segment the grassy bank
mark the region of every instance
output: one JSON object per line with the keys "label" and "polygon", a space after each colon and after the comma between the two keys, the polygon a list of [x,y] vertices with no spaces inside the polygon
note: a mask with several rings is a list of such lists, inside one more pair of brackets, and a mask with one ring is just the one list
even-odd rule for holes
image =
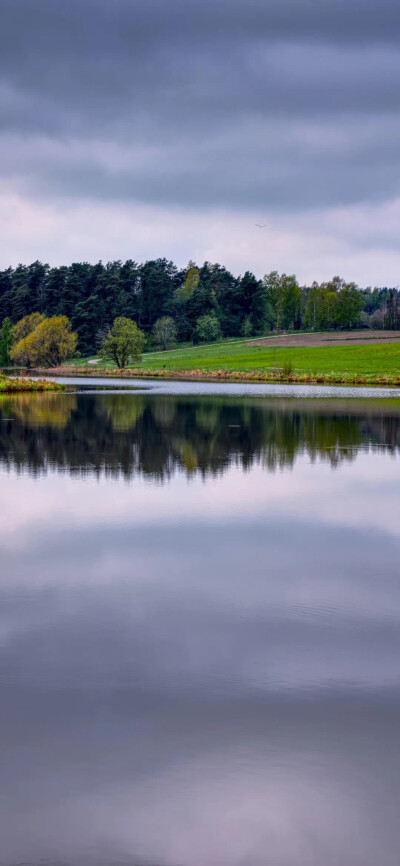
{"label": "grassy bank", "polygon": [[21,378],[7,377],[0,374],[0,393],[11,393],[34,392],[51,392],[64,390],[64,387],[56,382],[43,380],[34,380],[26,378]]}
{"label": "grassy bank", "polygon": [[[232,343],[221,343],[200,347],[179,348],[174,350],[144,354],[142,362],[126,369],[123,375],[140,377],[147,376],[161,377],[239,379],[245,381],[281,381],[305,383],[358,384],[373,384],[400,385],[400,342],[379,344],[284,347],[259,346],[240,341]],[[80,363],[66,366],[63,371],[83,375],[111,375],[117,373],[115,365],[101,363],[91,364],[81,358]]]}

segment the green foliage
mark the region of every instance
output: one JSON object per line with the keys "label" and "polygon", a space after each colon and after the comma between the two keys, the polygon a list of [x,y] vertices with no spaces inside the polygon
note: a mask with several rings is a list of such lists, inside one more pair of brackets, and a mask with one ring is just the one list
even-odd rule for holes
{"label": "green foliage", "polygon": [[10,362],[10,355],[12,343],[12,324],[10,318],[6,317],[3,321],[0,331],[0,367],[8,366]]}
{"label": "green foliage", "polygon": [[361,311],[363,309],[364,303],[359,291],[354,283],[350,283],[343,286],[338,294],[337,309],[336,319],[338,325],[344,328],[352,328],[359,324]]}
{"label": "green foliage", "polygon": [[42,320],[29,334],[13,345],[10,354],[11,360],[17,363],[33,367],[41,366],[52,367],[58,366],[63,361],[74,354],[77,343],[77,334],[72,332],[70,322],[66,316],[58,316]]}
{"label": "green foliage", "polygon": [[214,313],[209,313],[198,318],[196,325],[196,335],[199,342],[213,342],[219,340],[221,337],[221,329],[219,321]]}
{"label": "green foliage", "polygon": [[32,392],[52,392],[63,391],[65,386],[55,382],[51,382],[46,380],[10,377],[0,376],[0,393],[4,394]]}
{"label": "green foliage", "polygon": [[239,278],[218,263],[206,262],[199,267],[191,261],[182,271],[166,258],[159,258],[139,264],[132,260],[101,263],[76,262],[67,267],[52,268],[38,261],[0,271],[0,322],[9,317],[13,325],[35,314],[47,317],[67,316],[78,335],[80,354],[86,357],[97,350],[97,334],[108,332],[113,321],[121,317],[133,320],[146,335],[150,335],[158,319],[173,317],[177,330],[177,339],[182,341],[199,340],[196,324],[200,317],[214,315],[219,322],[223,336],[229,338],[250,333],[247,319],[251,321],[252,334],[257,335],[269,330],[322,330],[352,328],[361,323],[363,327],[391,329],[400,328],[400,291],[392,288],[377,288],[362,290],[336,276],[328,282],[300,287],[295,277],[273,271],[260,281],[249,271]]}
{"label": "green foliage", "polygon": [[146,339],[144,333],[140,330],[135,322],[125,317],[119,317],[115,319],[112,327],[104,339],[102,345],[100,352],[101,357],[113,360],[119,369],[123,369],[129,361],[140,360]]}
{"label": "green foliage", "polygon": [[315,282],[308,293],[305,308],[303,322],[306,328],[310,330],[328,330],[336,327],[337,323],[338,294],[334,291],[330,291],[328,286],[324,285],[320,286]]}
{"label": "green foliage", "polygon": [[246,339],[250,338],[253,334],[253,328],[252,321],[250,316],[246,316],[246,317],[243,323],[241,331],[243,337]]}
{"label": "green foliage", "polygon": [[164,350],[168,349],[176,342],[177,336],[177,331],[175,323],[172,317],[165,316],[157,320],[153,329],[153,337],[155,344]]}
{"label": "green foliage", "polygon": [[12,329],[12,342],[15,344],[29,335],[45,318],[43,314],[36,312],[34,312],[24,317],[15,324]]}
{"label": "green foliage", "polygon": [[251,272],[246,272],[240,282],[240,288],[242,300],[242,308],[246,318],[250,319],[252,333],[257,334],[263,333],[265,324],[266,310],[266,296],[265,289],[262,282],[258,280]]}
{"label": "green foliage", "polygon": [[186,302],[191,299],[200,282],[200,273],[198,267],[193,262],[189,262],[184,281],[182,285],[175,291],[175,299],[179,302]]}
{"label": "green foliage", "polygon": [[280,279],[280,284],[276,308],[277,316],[277,320],[276,324],[278,329],[290,330],[299,328],[301,323],[301,290],[294,275],[290,276],[283,274]]}
{"label": "green foliage", "polygon": [[281,371],[283,378],[290,378],[294,373],[294,368],[293,361],[290,359],[284,361],[282,366]]}

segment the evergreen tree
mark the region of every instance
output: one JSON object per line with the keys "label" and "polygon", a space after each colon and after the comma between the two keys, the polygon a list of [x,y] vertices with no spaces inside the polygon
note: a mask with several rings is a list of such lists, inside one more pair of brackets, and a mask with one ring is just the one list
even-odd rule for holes
{"label": "evergreen tree", "polygon": [[12,268],[9,268],[3,271],[0,271],[0,321],[7,317],[11,317],[12,307]]}
{"label": "evergreen tree", "polygon": [[265,289],[262,282],[258,280],[251,272],[246,272],[240,282],[240,289],[242,304],[242,327],[246,318],[249,318],[251,322],[253,333],[258,334],[263,333],[265,325],[266,307],[266,296]]}
{"label": "evergreen tree", "polygon": [[147,261],[140,269],[140,295],[138,315],[139,326],[149,333],[153,329],[156,319],[171,312],[174,291],[177,286],[177,269],[173,263],[164,259],[158,259],[153,261]]}
{"label": "evergreen tree", "polygon": [[0,367],[8,366],[10,362],[10,355],[12,343],[12,323],[10,318],[6,317],[3,321],[0,331]]}

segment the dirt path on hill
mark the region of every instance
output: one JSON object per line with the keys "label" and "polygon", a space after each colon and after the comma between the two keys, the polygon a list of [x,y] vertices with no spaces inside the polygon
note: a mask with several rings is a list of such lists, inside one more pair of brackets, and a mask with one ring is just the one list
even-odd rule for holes
{"label": "dirt path on hill", "polygon": [[400,342],[400,331],[353,331],[349,332],[330,332],[315,334],[283,334],[278,336],[264,337],[246,343],[248,346],[283,347],[295,347],[330,346],[335,345],[339,346],[352,345],[357,345]]}

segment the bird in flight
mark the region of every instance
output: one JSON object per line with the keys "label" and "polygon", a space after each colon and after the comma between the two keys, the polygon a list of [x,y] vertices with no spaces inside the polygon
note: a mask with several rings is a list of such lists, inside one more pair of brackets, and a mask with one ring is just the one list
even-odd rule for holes
{"label": "bird in flight", "polygon": [[259,225],[261,224],[256,224],[255,223],[256,227],[262,228],[267,227],[267,224]]}

